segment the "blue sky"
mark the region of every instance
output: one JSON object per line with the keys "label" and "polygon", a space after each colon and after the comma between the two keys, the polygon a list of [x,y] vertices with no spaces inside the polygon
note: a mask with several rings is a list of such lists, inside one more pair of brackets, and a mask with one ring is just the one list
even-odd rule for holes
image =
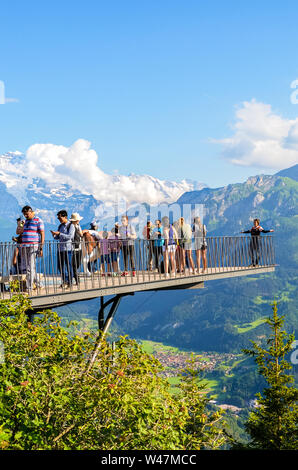
{"label": "blue sky", "polygon": [[[298,106],[291,102],[291,82],[298,78],[297,46],[298,42],[297,18],[298,4],[294,1],[202,1],[198,0],[100,1],[28,1],[1,2],[0,80],[4,82],[7,103],[0,106],[0,153],[17,150],[25,152],[32,144],[43,143],[70,146],[78,139],[87,139],[98,155],[100,169],[109,174],[149,174],[162,179],[194,178],[213,187],[245,180],[248,176],[261,173],[272,173],[283,167],[298,162],[297,129]],[[244,109],[244,102],[252,103],[244,117],[236,116],[237,109]],[[232,126],[242,121],[239,134]],[[247,151],[257,145],[258,152]],[[232,141],[214,142],[232,137]],[[284,148],[285,139],[290,144]]]}

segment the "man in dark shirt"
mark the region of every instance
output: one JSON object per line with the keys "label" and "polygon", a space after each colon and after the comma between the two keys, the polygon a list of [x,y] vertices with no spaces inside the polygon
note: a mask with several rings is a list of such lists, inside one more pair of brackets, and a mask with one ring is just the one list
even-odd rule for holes
{"label": "man in dark shirt", "polygon": [[248,230],[240,232],[243,233],[250,233],[251,235],[250,250],[251,262],[251,266],[256,266],[259,264],[260,254],[260,249],[259,238],[262,232],[265,233],[274,232],[273,228],[269,230],[262,229],[264,228],[260,226],[260,220],[258,219],[254,219],[254,224],[252,228]]}
{"label": "man in dark shirt", "polygon": [[59,241],[58,248],[57,257],[58,265],[58,269],[61,274],[62,279],[62,283],[60,287],[65,288],[70,287],[72,283],[73,272],[72,271],[72,259],[73,241],[75,233],[75,228],[73,224],[68,220],[68,215],[66,210],[61,210],[57,213],[57,217],[60,223],[57,231],[51,231],[54,238]]}

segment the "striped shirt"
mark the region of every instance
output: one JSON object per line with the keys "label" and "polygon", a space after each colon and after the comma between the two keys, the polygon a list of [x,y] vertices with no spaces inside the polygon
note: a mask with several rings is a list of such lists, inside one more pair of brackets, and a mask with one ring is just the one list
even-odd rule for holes
{"label": "striped shirt", "polygon": [[121,225],[119,228],[119,237],[121,240],[123,245],[134,245],[134,240],[136,237],[136,233],[134,227],[130,224],[126,225]]}
{"label": "striped shirt", "polygon": [[44,229],[44,223],[39,217],[35,216],[31,219],[26,220],[23,228],[22,239],[22,244],[27,245],[40,243],[40,232],[45,230]]}

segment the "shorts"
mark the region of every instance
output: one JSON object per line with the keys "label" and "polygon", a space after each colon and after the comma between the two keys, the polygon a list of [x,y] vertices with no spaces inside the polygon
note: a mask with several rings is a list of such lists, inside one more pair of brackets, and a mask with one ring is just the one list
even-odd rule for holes
{"label": "shorts", "polygon": [[[173,245],[168,245],[167,250],[170,253],[175,253],[176,249],[176,245],[172,244]],[[166,247],[164,246],[163,245],[163,249],[164,253],[166,251]]]}
{"label": "shorts", "polygon": [[111,261],[111,256],[108,254],[104,254],[106,255],[101,255],[101,262],[102,264],[106,262],[106,263],[110,263]]}
{"label": "shorts", "polygon": [[184,241],[184,247],[182,247],[186,250],[192,250],[192,242],[190,241],[186,241],[185,243]]}
{"label": "shorts", "polygon": [[207,247],[207,243],[203,241],[203,238],[199,237],[201,238],[195,238],[195,250],[205,250]]}

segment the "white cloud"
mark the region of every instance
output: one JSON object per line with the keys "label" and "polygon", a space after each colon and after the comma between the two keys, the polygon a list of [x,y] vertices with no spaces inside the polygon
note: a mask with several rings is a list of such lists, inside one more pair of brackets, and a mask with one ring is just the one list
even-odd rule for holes
{"label": "white cloud", "polygon": [[85,194],[91,194],[98,200],[115,202],[120,199],[124,199],[128,202],[147,202],[151,204],[157,204],[161,202],[173,202],[186,191],[193,190],[194,184],[185,181],[179,182],[162,181],[147,175],[107,175],[98,167],[98,155],[91,147],[90,142],[80,138],[69,147],[51,144],[34,144],[27,150],[24,164],[27,169],[26,173],[31,178],[38,177],[43,179],[53,188],[65,183],[70,185],[72,189],[77,190]]}
{"label": "white cloud", "polygon": [[249,102],[243,102],[241,106],[236,111],[236,120],[233,126],[233,135],[229,138],[219,140],[215,141],[222,144],[223,147],[222,156],[232,163],[236,165],[275,169],[280,169],[289,167],[298,163],[298,118],[293,120],[284,118],[273,112],[271,106],[257,101],[253,99]]}

